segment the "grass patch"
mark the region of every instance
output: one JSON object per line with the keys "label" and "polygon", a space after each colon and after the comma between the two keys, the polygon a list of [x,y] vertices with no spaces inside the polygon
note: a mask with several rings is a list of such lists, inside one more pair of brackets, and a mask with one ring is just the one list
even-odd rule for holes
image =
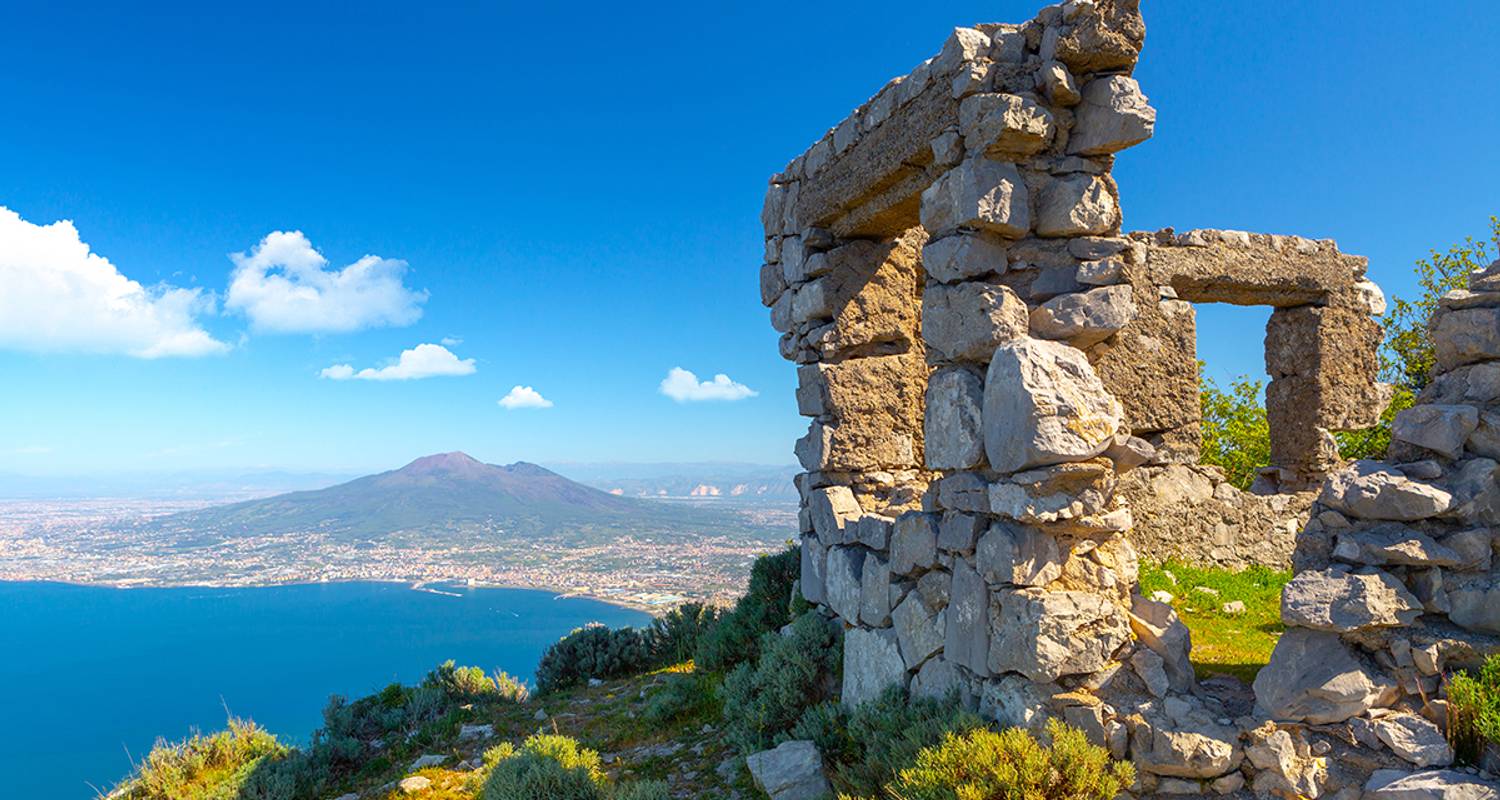
{"label": "grass patch", "polygon": [[[1192,661],[1200,678],[1224,672],[1249,683],[1267,662],[1283,628],[1280,618],[1280,598],[1283,586],[1291,579],[1291,570],[1276,570],[1261,566],[1253,566],[1242,571],[1193,567],[1171,561],[1158,566],[1142,564],[1139,590],[1148,597],[1158,590],[1173,595],[1172,605],[1192,633]],[[1243,613],[1226,613],[1222,607],[1237,601],[1244,603]],[[1199,586],[1213,592],[1198,591]]]}

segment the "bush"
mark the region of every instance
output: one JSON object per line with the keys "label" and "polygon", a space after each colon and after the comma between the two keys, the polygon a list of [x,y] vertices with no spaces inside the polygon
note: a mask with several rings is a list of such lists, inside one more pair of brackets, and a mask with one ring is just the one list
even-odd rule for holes
{"label": "bush", "polygon": [[1261,396],[1263,382],[1241,376],[1231,382],[1229,391],[1220,390],[1214,381],[1202,376],[1202,361],[1199,365],[1200,383],[1201,431],[1200,463],[1222,467],[1230,483],[1241,489],[1248,489],[1255,478],[1257,469],[1266,466],[1270,459],[1270,443],[1268,422]]}
{"label": "bush", "polygon": [[1029,800],[1111,800],[1134,781],[1134,769],[1129,763],[1112,761],[1106,750],[1089,743],[1083,733],[1051,719],[1046,729],[1052,744],[1046,748],[1024,729],[1014,728],[997,733],[987,729],[976,729],[963,734],[949,734],[942,743],[918,753],[913,766],[903,769],[885,791],[892,800],[1009,800],[1014,797]]}
{"label": "bush", "polygon": [[486,696],[495,696],[516,702],[525,702],[528,697],[528,691],[524,685],[501,670],[491,677],[478,667],[456,667],[454,660],[448,660],[429,673],[422,682],[422,687],[441,689],[448,698],[460,701],[471,701]]}
{"label": "bush", "polygon": [[710,676],[702,674],[670,675],[665,686],[658,690],[649,697],[642,712],[642,719],[652,725],[659,726],[677,722],[690,717],[705,716],[715,708],[717,687]]}
{"label": "bush", "polygon": [[841,643],[827,621],[815,612],[808,612],[794,621],[788,637],[775,632],[762,634],[759,645],[760,657],[753,663],[741,663],[725,679],[722,693],[724,705],[723,714],[731,743],[745,755],[770,747],[779,735],[791,729],[807,709],[829,698],[842,658]]}
{"label": "bush", "polygon": [[864,704],[851,711],[832,701],[807,709],[786,738],[813,741],[830,765],[830,778],[838,791],[852,795],[877,795],[883,786],[893,781],[899,771],[913,764],[919,752],[942,742],[947,735],[967,732],[983,726],[981,718],[962,710],[956,695],[941,701],[929,698],[909,700],[906,691],[893,686],[875,700]]}
{"label": "bush", "polygon": [[721,616],[720,609],[699,603],[689,602],[680,605],[653,621],[648,634],[653,662],[658,667],[684,662],[692,658],[701,638],[718,624]]}
{"label": "bush", "polygon": [[1385,336],[1382,369],[1384,379],[1417,395],[1430,381],[1435,360],[1432,340],[1427,325],[1440,297],[1449,290],[1467,287],[1468,273],[1484,267],[1500,253],[1500,217],[1491,216],[1489,239],[1477,242],[1471,237],[1443,253],[1432,249],[1429,258],[1417,261],[1415,270],[1421,293],[1414,299],[1393,298],[1388,311],[1382,320]]}
{"label": "bush", "polygon": [[1448,691],[1449,738],[1461,763],[1478,764],[1487,744],[1500,745],[1500,655],[1491,655],[1476,674],[1457,672],[1449,679]]}
{"label": "bush", "polygon": [[549,648],[544,654],[537,668],[537,685],[540,692],[545,693],[576,686],[591,678],[608,678],[637,673],[649,668],[652,662],[648,638],[643,632],[634,628],[611,629],[597,622],[574,630]]}
{"label": "bush", "polygon": [[173,745],[160,739],[137,769],[111,796],[123,800],[228,800],[242,798],[260,800],[289,800],[293,796],[290,781],[272,772],[266,768],[291,756],[294,752],[257,724],[230,717],[227,729],[208,736],[198,734]]}
{"label": "bush", "polygon": [[755,657],[757,644],[762,634],[780,629],[791,620],[791,589],[800,574],[800,549],[794,546],[777,554],[759,557],[753,565],[747,593],[738,600],[734,608],[700,639],[695,655],[695,667],[707,671],[723,671]]}
{"label": "bush", "polygon": [[670,796],[665,784],[656,782],[629,784],[611,789],[602,768],[599,753],[583,747],[567,736],[539,734],[526,739],[519,749],[508,743],[490,749],[484,755],[484,767],[487,772],[480,794],[481,800],[665,800]]}

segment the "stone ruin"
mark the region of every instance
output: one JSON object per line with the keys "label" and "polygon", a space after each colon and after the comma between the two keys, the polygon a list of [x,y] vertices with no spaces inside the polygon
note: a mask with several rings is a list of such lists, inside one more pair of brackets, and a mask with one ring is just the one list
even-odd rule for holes
{"label": "stone ruin", "polygon": [[[858,704],[897,684],[918,696],[959,695],[999,723],[1034,727],[1059,716],[1140,768],[1136,793],[1360,797],[1422,797],[1402,791],[1468,779],[1456,773],[1407,773],[1452,760],[1442,736],[1441,668],[1475,660],[1500,632],[1500,584],[1491,571],[1489,517],[1500,512],[1490,457],[1500,454],[1500,365],[1500,294],[1482,280],[1434,319],[1443,377],[1396,425],[1395,465],[1341,465],[1331,432],[1374,425],[1390,394],[1375,378],[1383,299],[1360,259],[1326,240],[1214,230],[1122,234],[1119,189],[1110,174],[1115,154],[1152,136],[1156,113],[1131,75],[1146,34],[1136,0],[1073,0],[1022,24],[957,28],[937,55],[887,85],[772,178],[762,215],[767,245],[759,284],[784,356],[798,364],[797,408],[813,422],[795,449],[801,464],[801,594],[845,629],[844,703]],[[1187,631],[1170,608],[1135,591],[1140,553],[1232,565],[1296,562],[1283,613],[1291,627],[1256,686],[1194,678]],[[1221,472],[1197,464],[1200,425],[1193,302],[1273,306],[1265,340],[1272,461],[1249,494],[1225,483]]]}

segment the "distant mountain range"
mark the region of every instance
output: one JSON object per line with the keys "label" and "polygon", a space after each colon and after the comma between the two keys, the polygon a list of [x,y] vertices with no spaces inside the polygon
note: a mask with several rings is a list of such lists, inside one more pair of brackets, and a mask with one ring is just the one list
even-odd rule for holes
{"label": "distant mountain range", "polygon": [[611,526],[698,526],[723,524],[725,516],[713,509],[625,497],[579,483],[535,464],[520,462],[502,466],[483,463],[460,451],[422,457],[401,468],[317,490],[293,492],[255,500],[179,513],[152,521],[163,529],[221,537],[258,536],[315,531],[353,539],[372,538],[396,532],[431,532],[465,526],[488,525],[516,533],[551,533],[563,528]]}
{"label": "distant mountain range", "polygon": [[791,479],[800,470],[795,466],[777,466],[708,462],[704,463],[675,463],[635,464],[629,463],[559,464],[554,466],[579,481],[623,496],[645,498],[717,500],[743,505],[795,506],[799,498]]}

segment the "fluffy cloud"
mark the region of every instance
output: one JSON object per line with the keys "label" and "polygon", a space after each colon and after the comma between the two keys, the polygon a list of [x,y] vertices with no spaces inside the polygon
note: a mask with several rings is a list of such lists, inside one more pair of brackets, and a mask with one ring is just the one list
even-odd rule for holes
{"label": "fluffy cloud", "polygon": [[356,371],[350,364],[339,364],[324,368],[319,377],[336,380],[408,380],[444,376],[459,376],[473,374],[476,370],[474,359],[461,359],[444,347],[436,344],[424,343],[402,352],[395,363],[378,369],[368,368]]}
{"label": "fluffy cloud", "polygon": [[239,252],[230,256],[235,266],[226,297],[226,308],[246,314],[255,329],[277,332],[347,332],[371,327],[408,325],[420,318],[428,293],[408,289],[403,283],[407,265],[404,261],[367,255],[342,269],[326,270],[327,261],[300,231],[274,232],[266,236],[248,255]]}
{"label": "fluffy cloud", "polygon": [[692,372],[675,366],[661,382],[659,388],[661,393],[678,402],[717,401],[733,401],[755,396],[757,392],[745,385],[734,381],[724,374],[716,374],[711,381],[699,381],[697,376]]}
{"label": "fluffy cloud", "polygon": [[507,409],[534,408],[551,408],[554,404],[545,398],[531,386],[515,385],[509,393],[497,402]]}
{"label": "fluffy cloud", "polygon": [[70,220],[36,226],[0,205],[0,347],[37,352],[86,352],[124,354],[141,358],[208,355],[226,352],[230,346],[213,338],[195,319],[213,311],[213,297],[196,289],[175,288],[164,284],[148,288],[126,277],[104,257],[92,252]]}

